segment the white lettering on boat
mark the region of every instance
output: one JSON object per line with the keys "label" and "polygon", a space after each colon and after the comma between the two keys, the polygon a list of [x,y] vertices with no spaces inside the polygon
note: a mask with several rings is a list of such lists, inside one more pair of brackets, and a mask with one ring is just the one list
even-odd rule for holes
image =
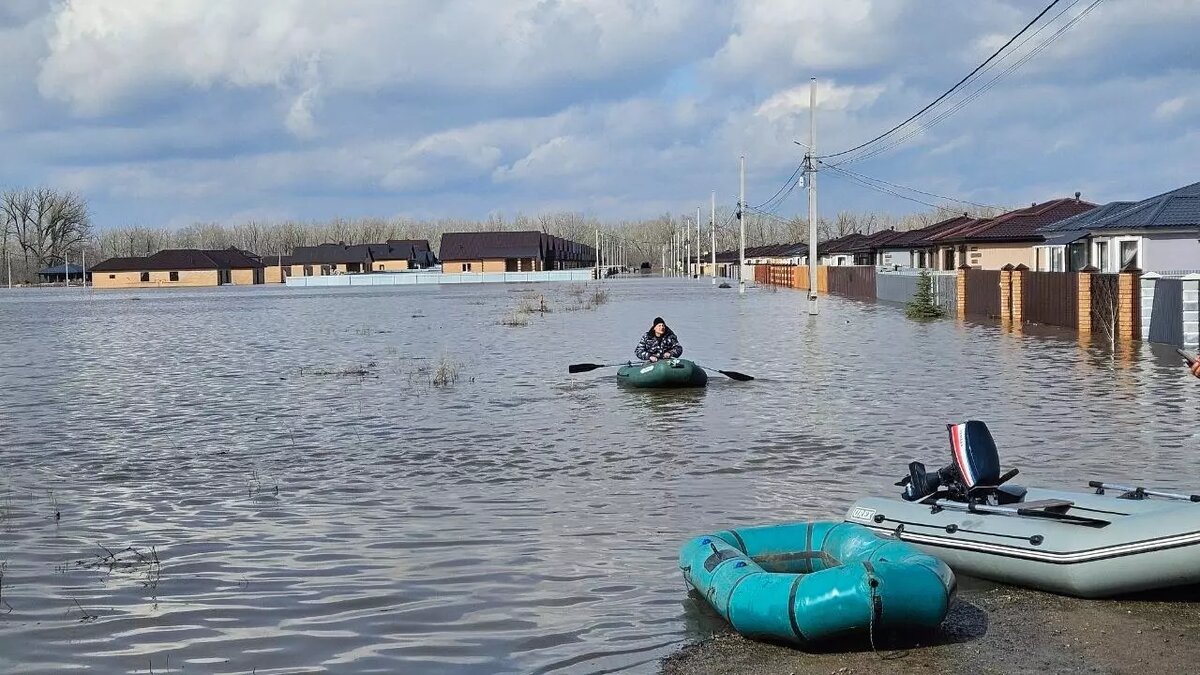
{"label": "white lettering on boat", "polygon": [[876,512],[874,509],[872,509],[861,507],[853,507],[850,517],[852,520],[856,520],[870,522],[873,518]]}

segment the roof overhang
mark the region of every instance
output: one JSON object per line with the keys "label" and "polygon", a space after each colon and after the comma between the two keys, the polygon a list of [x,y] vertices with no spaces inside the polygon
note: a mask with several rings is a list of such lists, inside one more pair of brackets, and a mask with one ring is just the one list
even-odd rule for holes
{"label": "roof overhang", "polygon": [[1054,233],[1047,233],[1045,242],[1037,245],[1048,246],[1064,246],[1075,242],[1088,236],[1088,230],[1073,231]]}

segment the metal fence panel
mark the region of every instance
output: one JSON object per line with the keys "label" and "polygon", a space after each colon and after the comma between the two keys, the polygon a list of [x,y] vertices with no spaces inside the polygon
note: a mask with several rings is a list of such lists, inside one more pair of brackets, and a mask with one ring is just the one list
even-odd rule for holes
{"label": "metal fence panel", "polygon": [[827,268],[829,292],[857,298],[874,298],[876,291],[875,266],[831,266]]}
{"label": "metal fence panel", "polygon": [[916,292],[918,276],[907,274],[884,272],[878,272],[876,276],[876,295],[879,300],[900,303],[908,303]]}
{"label": "metal fence panel", "polygon": [[1184,345],[1183,316],[1183,283],[1181,279],[1160,278],[1155,283],[1152,310],[1149,331],[1149,341],[1177,345]]}
{"label": "metal fence panel", "polygon": [[1000,270],[991,270],[971,269],[966,271],[966,281],[967,303],[966,311],[968,315],[992,318],[999,318],[1001,314],[1000,299]]}
{"label": "metal fence panel", "polygon": [[1078,326],[1078,275],[1070,272],[1044,272],[1028,271],[1023,273],[1022,301],[1024,320],[1032,323],[1074,328]]}

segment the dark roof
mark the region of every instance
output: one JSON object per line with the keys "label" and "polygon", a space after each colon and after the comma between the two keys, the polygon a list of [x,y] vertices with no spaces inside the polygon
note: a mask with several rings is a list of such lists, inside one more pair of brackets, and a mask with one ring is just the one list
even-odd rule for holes
{"label": "dark roof", "polygon": [[[1063,221],[1055,224],[1055,229],[1086,230],[1112,230],[1182,228],[1200,227],[1200,183],[1195,183],[1137,202],[1112,202],[1081,215],[1070,222]],[[1050,231],[1049,227],[1042,231]]]}
{"label": "dark roof", "polygon": [[884,249],[901,249],[920,248],[931,245],[930,238],[944,232],[975,220],[964,214],[935,223],[925,227],[901,232],[898,236],[883,243],[877,248]]}
{"label": "dark roof", "polygon": [[294,262],[291,255],[265,254],[259,258],[263,262],[264,266],[290,266]]}
{"label": "dark roof", "polygon": [[448,232],[442,234],[439,255],[442,260],[472,260],[514,258],[542,258],[545,242],[543,233],[536,231],[501,231],[499,232]]}
{"label": "dark roof", "polygon": [[828,240],[819,244],[818,251],[818,256],[822,257],[835,254],[849,254],[854,252],[854,248],[867,236],[860,233],[852,233]]}
{"label": "dark roof", "polygon": [[1055,232],[1069,232],[1079,230],[1086,230],[1089,224],[1099,219],[1124,210],[1130,207],[1135,202],[1111,202],[1087,211],[1039,228],[1039,233],[1048,235]]}
{"label": "dark roof", "polygon": [[436,263],[436,257],[433,255],[427,240],[390,240],[385,244],[373,244],[367,245],[369,253],[374,261],[404,260],[409,261],[424,267],[429,266]]}
{"label": "dark roof", "polygon": [[370,262],[372,258],[369,245],[351,245],[327,243],[314,246],[301,246],[293,248],[292,259],[294,264],[330,264],[363,263]]}
{"label": "dark roof", "polygon": [[1074,198],[1065,198],[1032,205],[1027,208],[1011,211],[991,219],[985,219],[951,229],[941,235],[931,238],[934,243],[1004,241],[1039,241],[1043,239],[1038,229],[1095,208],[1094,204]]}
{"label": "dark roof", "polygon": [[175,249],[162,250],[148,257],[117,257],[106,260],[92,267],[90,271],[148,271],[218,269],[247,269],[260,268],[264,266],[262,262],[235,248],[223,250]]}
{"label": "dark roof", "polygon": [[69,269],[69,274],[73,275],[82,274],[84,269],[79,265],[71,264],[65,266],[61,264],[45,268],[38,271],[39,275],[49,276],[56,275],[63,275],[68,274],[68,270],[63,268],[65,267]]}
{"label": "dark roof", "polygon": [[860,239],[856,240],[850,244],[850,252],[857,253],[863,253],[872,252],[906,233],[891,229],[878,231],[869,235],[865,235]]}

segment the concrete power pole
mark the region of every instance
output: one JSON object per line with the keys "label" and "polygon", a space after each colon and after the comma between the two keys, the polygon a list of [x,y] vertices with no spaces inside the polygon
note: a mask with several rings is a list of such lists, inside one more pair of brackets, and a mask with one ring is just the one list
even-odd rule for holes
{"label": "concrete power pole", "polygon": [[701,271],[701,244],[702,240],[701,229],[701,207],[697,206],[696,225],[696,267],[695,278],[699,280],[702,276]]}
{"label": "concrete power pole", "polygon": [[739,223],[739,294],[745,294],[745,276],[746,272],[745,251],[745,220],[746,216],[745,209],[746,204],[745,199],[745,158],[743,154],[740,158],[740,188],[738,208],[737,211]]}
{"label": "concrete power pole", "polygon": [[715,213],[715,189],[711,193],[711,212],[710,216],[711,234],[711,280],[711,284],[715,286],[717,283],[716,279],[717,275],[716,266],[716,236]]}
{"label": "concrete power pole", "polygon": [[818,314],[817,263],[817,207],[816,174],[817,168],[815,130],[816,102],[816,78],[812,77],[810,81],[810,133],[808,155],[806,161],[807,169],[806,184],[808,196],[809,240],[808,270],[809,276],[809,314],[814,316]]}
{"label": "concrete power pole", "polygon": [[595,236],[594,266],[595,270],[596,279],[600,280],[600,260],[599,256],[600,246],[600,239],[599,228],[597,228]]}

